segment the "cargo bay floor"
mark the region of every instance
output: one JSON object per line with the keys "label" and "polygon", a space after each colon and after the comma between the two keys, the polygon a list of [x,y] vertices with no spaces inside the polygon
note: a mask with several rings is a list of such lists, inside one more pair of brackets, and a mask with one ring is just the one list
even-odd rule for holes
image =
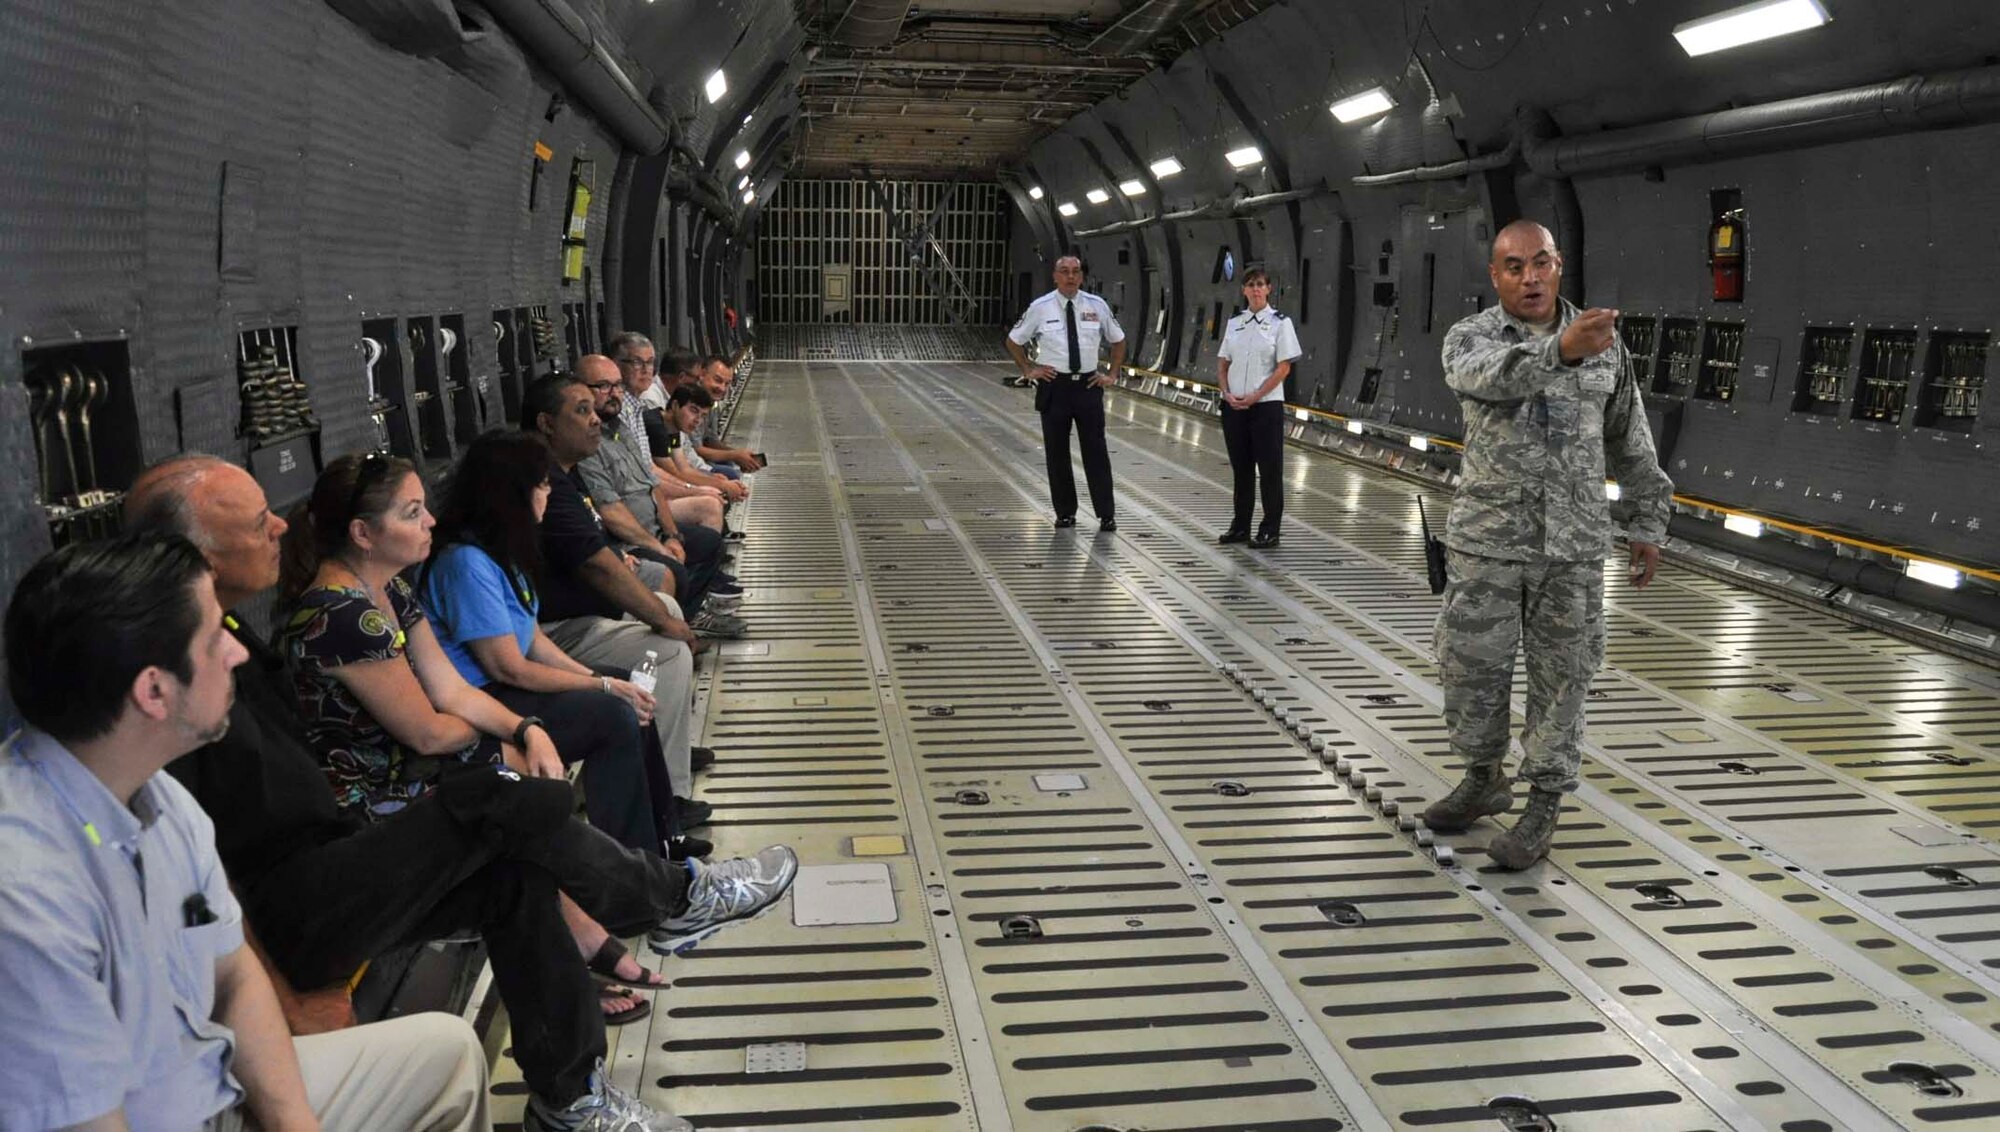
{"label": "cargo bay floor", "polygon": [[[2000,675],[1672,565],[1643,593],[1607,566],[1609,661],[1592,688],[1584,772],[1549,861],[1522,874],[1487,869],[1482,847],[1499,825],[1432,839],[1414,815],[1456,778],[1441,720],[1413,484],[1335,458],[1292,449],[1283,547],[1263,553],[1214,545],[1229,516],[1228,469],[1213,421],[1120,392],[1108,400],[1120,530],[1051,530],[1037,418],[1001,365],[760,361],[737,409],[731,440],[764,451],[739,566],[753,635],[704,657],[698,671],[702,734],[723,756],[703,784],[719,854],[790,842],[808,866],[872,866],[831,875],[809,913],[794,896],[677,959],[644,958],[672,978],[649,1019],[611,1031],[613,1079],[708,1128],[1031,1129],[1775,1129],[2000,1128],[2000,793]],[[893,923],[798,924],[852,906],[841,885],[893,894]],[[496,1118],[519,1120],[519,1072],[504,1058],[495,1074]]]}

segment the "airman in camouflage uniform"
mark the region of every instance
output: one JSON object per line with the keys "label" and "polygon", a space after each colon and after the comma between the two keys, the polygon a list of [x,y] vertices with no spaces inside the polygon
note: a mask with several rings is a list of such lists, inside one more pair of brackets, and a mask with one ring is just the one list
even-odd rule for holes
{"label": "airman in camouflage uniform", "polygon": [[1430,827],[1451,832],[1510,809],[1514,798],[1503,762],[1509,743],[1511,682],[1517,652],[1525,633],[1527,674],[1525,752],[1519,776],[1531,785],[1528,808],[1517,823],[1490,843],[1489,856],[1502,867],[1524,869],[1547,854],[1563,796],[1576,786],[1585,697],[1604,656],[1603,567],[1613,529],[1604,486],[1608,471],[1636,511],[1630,530],[1632,578],[1639,587],[1651,581],[1666,532],[1672,485],[1660,467],[1639,395],[1615,332],[1616,310],[1580,310],[1557,295],[1563,263],[1548,230],[1530,221],[1516,221],[1496,236],[1488,269],[1501,303],[1457,322],[1444,337],[1443,364],[1448,385],[1458,396],[1465,424],[1462,475],[1448,521],[1449,580],[1434,636],[1452,747],[1465,766],[1465,780],[1424,814]]}

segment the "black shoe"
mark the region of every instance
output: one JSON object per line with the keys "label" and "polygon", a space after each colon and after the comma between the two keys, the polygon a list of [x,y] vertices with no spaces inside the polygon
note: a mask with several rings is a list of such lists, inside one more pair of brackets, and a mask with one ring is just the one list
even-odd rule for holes
{"label": "black shoe", "polygon": [[706,858],[712,854],[714,848],[712,843],[706,839],[694,836],[682,835],[671,838],[667,843],[669,860],[681,861],[691,858]]}
{"label": "black shoe", "polygon": [[1074,516],[1063,516],[1055,519],[1054,526],[1059,529],[1072,528],[1077,524]]}
{"label": "black shoe", "polygon": [[716,760],[716,754],[713,749],[695,745],[691,750],[691,769],[695,772],[700,772],[712,766]]}
{"label": "black shoe", "polygon": [[1100,532],[1115,532],[1117,529],[1117,524],[1115,518],[1106,518],[1100,524]]}
{"label": "black shoe", "polygon": [[727,541],[736,542],[742,542],[746,540],[746,535],[742,530],[736,529],[730,529],[725,531],[723,536]]}
{"label": "black shoe", "polygon": [[1254,549],[1269,549],[1278,547],[1280,543],[1279,533],[1273,532],[1260,532],[1250,539],[1248,545]]}
{"label": "black shoe", "polygon": [[1222,545],[1228,545],[1248,542],[1251,536],[1249,531],[1242,528],[1233,527],[1218,537],[1218,543]]}
{"label": "black shoe", "polygon": [[702,801],[683,798],[676,796],[674,800],[676,819],[676,827],[684,831],[707,825],[712,816],[712,805]]}

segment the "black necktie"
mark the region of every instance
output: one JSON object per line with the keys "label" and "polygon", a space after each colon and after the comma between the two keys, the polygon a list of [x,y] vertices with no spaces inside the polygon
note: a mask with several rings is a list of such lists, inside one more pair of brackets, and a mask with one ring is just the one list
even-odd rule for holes
{"label": "black necktie", "polygon": [[1065,302],[1065,323],[1067,338],[1069,372],[1073,374],[1082,372],[1080,345],[1074,309],[1074,299]]}

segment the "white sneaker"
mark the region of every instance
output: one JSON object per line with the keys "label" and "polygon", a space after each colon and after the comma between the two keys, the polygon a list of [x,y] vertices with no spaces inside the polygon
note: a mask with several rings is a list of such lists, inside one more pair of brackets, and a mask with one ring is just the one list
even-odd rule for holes
{"label": "white sneaker", "polygon": [[649,947],[661,954],[683,954],[730,922],[751,918],[778,900],[794,881],[798,868],[797,855],[787,846],[772,846],[752,856],[707,864],[690,859],[694,875],[688,889],[688,908],[649,933]]}
{"label": "white sneaker", "polygon": [[651,1108],[609,1083],[605,1077],[603,1060],[599,1058],[589,1081],[590,1091],[559,1111],[550,1111],[539,1098],[531,1097],[524,1111],[521,1126],[524,1132],[694,1132],[694,1125],[679,1117]]}
{"label": "white sneaker", "polygon": [[722,639],[740,639],[748,635],[748,623],[743,619],[718,610],[704,609],[688,622],[690,627],[699,636]]}

